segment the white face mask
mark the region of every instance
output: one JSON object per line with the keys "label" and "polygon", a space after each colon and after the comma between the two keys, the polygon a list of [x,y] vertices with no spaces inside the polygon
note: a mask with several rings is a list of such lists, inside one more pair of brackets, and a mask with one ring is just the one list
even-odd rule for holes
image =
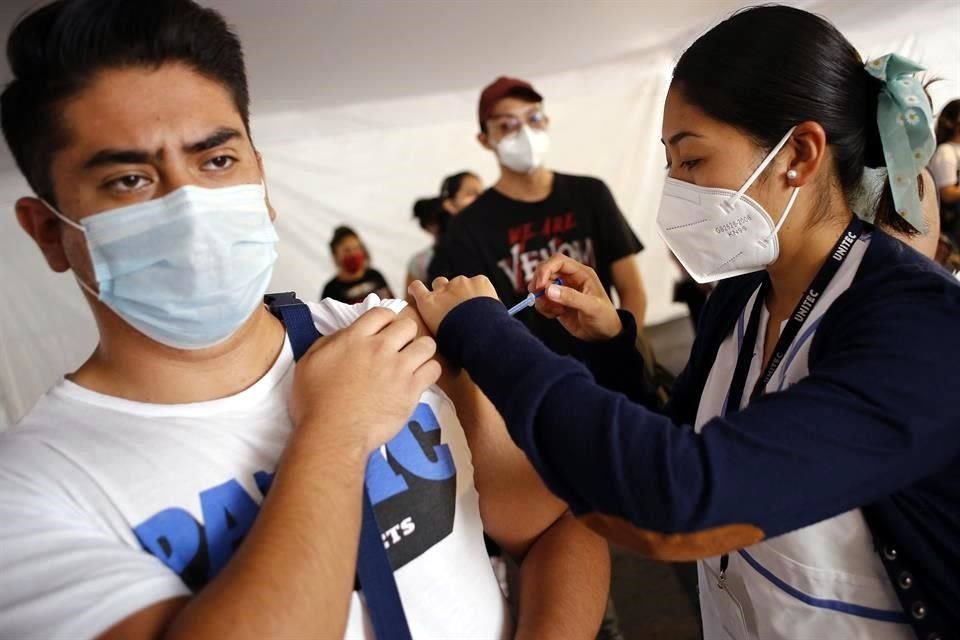
{"label": "white face mask", "polygon": [[778,232],[792,209],[800,188],[795,187],[779,220],[776,224],[762,206],[745,193],[776,156],[792,135],[794,126],[766,157],[738,191],[728,189],[703,187],[667,177],[656,222],[659,234],[689,274],[699,283],[706,283],[761,270],[777,260],[779,253]]}
{"label": "white face mask", "polygon": [[500,140],[496,145],[496,151],[501,163],[508,168],[519,173],[532,173],[542,165],[550,144],[549,136],[546,131],[532,129],[525,124],[521,129]]}
{"label": "white face mask", "polygon": [[47,203],[48,208],[69,225],[85,233],[98,291],[77,278],[81,285],[135,329],[159,343],[178,349],[199,349],[215,345],[232,335],[260,305],[271,277],[278,238],[266,207],[264,187],[258,183],[213,189],[188,185],[157,199],[121,207],[83,218],[80,223],[68,219]]}

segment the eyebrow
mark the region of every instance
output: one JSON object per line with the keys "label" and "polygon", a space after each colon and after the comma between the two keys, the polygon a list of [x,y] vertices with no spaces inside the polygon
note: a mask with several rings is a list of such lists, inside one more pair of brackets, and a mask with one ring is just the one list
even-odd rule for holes
{"label": "eyebrow", "polygon": [[[151,157],[162,158],[163,154],[162,150],[158,150],[152,153],[141,149],[104,149],[93,154],[84,164],[85,170],[112,164],[145,164]],[[220,127],[203,139],[184,145],[183,151],[190,154],[200,153],[216,147],[234,139],[243,137],[241,133],[235,129],[227,127]]]}
{"label": "eyebrow", "polygon": [[[690,137],[702,138],[702,135],[687,131],[682,131],[670,137],[666,144],[669,146],[674,146],[684,139]],[[663,141],[661,138],[661,144]]]}
{"label": "eyebrow", "polygon": [[242,134],[236,129],[225,127],[221,127],[202,140],[184,146],[184,150],[188,153],[199,153],[222,145],[229,141],[242,137]]}
{"label": "eyebrow", "polygon": [[141,164],[146,163],[151,154],[141,150],[132,149],[124,150],[106,149],[97,152],[86,161],[83,168],[87,170],[107,165],[116,164]]}

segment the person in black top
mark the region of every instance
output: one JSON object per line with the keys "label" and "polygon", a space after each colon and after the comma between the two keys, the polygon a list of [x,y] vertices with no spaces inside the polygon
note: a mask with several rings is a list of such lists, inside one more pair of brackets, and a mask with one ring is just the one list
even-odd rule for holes
{"label": "person in black top", "polygon": [[[643,248],[617,206],[608,187],[600,179],[555,173],[544,166],[543,160],[549,145],[548,119],[543,110],[542,97],[528,82],[503,76],[482,91],[479,106],[479,143],[497,155],[501,170],[500,179],[448,225],[448,231],[439,242],[428,272],[430,281],[437,276],[486,275],[492,281],[501,300],[509,306],[527,296],[527,285],[539,263],[560,252],[596,269],[607,292],[616,287],[621,306],[633,314],[639,326],[643,327],[646,299],[635,255]],[[576,341],[554,321],[532,312],[521,312],[520,319],[553,350],[562,354],[576,354]]]}
{"label": "person in black top", "polygon": [[[527,82],[514,78],[500,77],[481,92],[478,111],[480,145],[496,154],[501,169],[498,181],[448,223],[447,232],[438,240],[428,272],[428,282],[439,276],[485,275],[491,280],[501,301],[510,307],[528,295],[527,287],[539,264],[559,252],[596,269],[606,293],[615,287],[622,307],[634,316],[637,326],[642,328],[647,300],[635,256],[643,247],[618,208],[608,187],[598,178],[562,174],[549,170],[542,164],[549,146],[548,118],[544,112],[542,96]],[[579,356],[583,344],[562,328],[560,323],[529,309],[518,316],[535,335],[557,354]],[[623,638],[611,599],[597,639],[614,640]]]}
{"label": "person in black top", "polygon": [[[413,212],[422,229],[433,236],[435,245],[436,241],[446,230],[450,218],[457,215],[475,201],[483,191],[483,184],[480,177],[468,170],[447,176],[442,182],[439,196],[417,200],[414,205]],[[429,265],[434,255],[434,246],[432,245],[413,255],[408,263],[406,287],[414,281],[426,279]],[[411,297],[407,302],[413,302]]]}
{"label": "person in black top", "polygon": [[375,293],[381,298],[393,298],[394,296],[384,278],[379,272],[369,266],[370,258],[369,253],[354,230],[345,226],[336,227],[329,246],[338,270],[336,276],[327,282],[319,299],[330,298],[349,304],[361,303],[370,293]]}

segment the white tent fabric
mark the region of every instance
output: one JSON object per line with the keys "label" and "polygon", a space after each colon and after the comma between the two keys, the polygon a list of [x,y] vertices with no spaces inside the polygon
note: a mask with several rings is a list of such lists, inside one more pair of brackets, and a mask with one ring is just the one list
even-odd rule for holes
{"label": "white tent fabric", "polygon": [[[477,88],[320,108],[254,114],[252,135],[265,160],[270,197],[279,214],[280,256],[271,289],[296,291],[305,299],[313,299],[334,271],[326,244],[334,227],[345,222],[357,229],[371,250],[375,266],[384,273],[397,295],[402,295],[406,259],[431,241],[410,218],[414,198],[435,194],[442,176],[463,169],[474,169],[489,183],[497,176],[493,157],[474,141]],[[661,111],[672,64],[682,42],[658,50],[622,56],[613,61],[528,78],[543,92],[552,121],[550,166],[566,172],[591,174],[605,179],[646,248],[640,258],[650,300],[648,322],[661,322],[684,312],[669,301],[675,269],[653,227],[663,176],[663,154],[659,141]],[[52,274],[10,214],[0,217],[0,295],[6,304],[0,307],[0,431],[17,420],[66,371],[76,368],[96,345],[96,328],[72,276]],[[868,57],[895,50],[927,64],[933,74],[947,79],[932,89],[937,108],[960,92],[960,6],[946,0],[921,0],[910,5],[869,1],[818,3],[811,8],[830,17]],[[28,192],[23,179],[14,171],[0,172],[0,202],[10,203]]]}

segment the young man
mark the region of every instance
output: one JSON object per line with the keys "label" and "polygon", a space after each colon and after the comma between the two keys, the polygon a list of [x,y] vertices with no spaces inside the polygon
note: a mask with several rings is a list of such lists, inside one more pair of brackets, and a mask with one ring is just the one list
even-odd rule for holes
{"label": "young man", "polygon": [[[606,185],[599,179],[557,173],[546,168],[543,162],[549,146],[548,119],[544,111],[543,98],[527,81],[502,76],[482,91],[478,111],[480,131],[477,141],[497,156],[501,173],[498,181],[451,223],[447,233],[438,244],[430,270],[430,280],[438,276],[486,275],[493,283],[501,300],[510,306],[528,295],[527,286],[538,264],[556,253],[563,253],[597,270],[605,289],[616,288],[622,308],[630,311],[642,328],[646,302],[641,276],[635,256],[643,247],[623,217]],[[524,312],[518,317],[553,350],[563,354],[576,354],[576,342],[558,324],[534,312]]]}
{"label": "young man", "polygon": [[296,364],[283,326],[262,305],[278,241],[263,184],[262,165],[249,137],[247,88],[240,44],[217,13],[186,0],[62,0],[33,12],[14,28],[7,49],[15,78],[0,98],[3,131],[19,166],[37,195],[16,202],[18,220],[56,272],[72,271],[97,320],[101,341],[87,362],[51,390],[27,416],[0,439],[0,637],[229,638],[372,637],[365,600],[354,588],[363,491],[366,485],[413,637],[504,638],[513,629],[480,536],[484,527],[521,561],[517,637],[589,637],[599,625],[608,577],[605,545],[582,528],[546,490],[471,382],[441,371],[414,311],[373,297],[354,308],[329,301],[309,307],[322,338]]}

